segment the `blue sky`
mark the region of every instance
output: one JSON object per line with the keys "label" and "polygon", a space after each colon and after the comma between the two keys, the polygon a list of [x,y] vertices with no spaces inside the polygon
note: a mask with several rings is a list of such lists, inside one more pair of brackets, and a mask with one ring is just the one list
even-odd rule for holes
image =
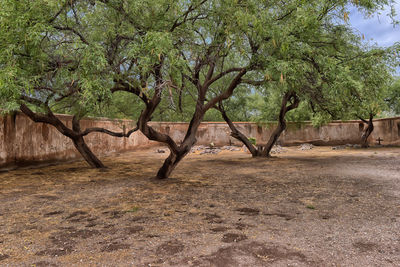
{"label": "blue sky", "polygon": [[[355,28],[360,35],[364,33],[365,40],[370,42],[372,44],[377,44],[380,46],[391,46],[396,42],[400,42],[400,24],[395,27],[391,24],[391,19],[386,15],[390,12],[390,8],[383,11],[382,10],[380,15],[375,15],[370,18],[365,18],[364,15],[355,8],[352,7],[350,11],[350,24]],[[397,12],[396,19],[400,21],[400,0],[396,0],[395,7]]]}
{"label": "blue sky", "polygon": [[[369,18],[367,18],[353,6],[350,10],[349,21],[351,25],[355,28],[356,32],[361,35],[364,33],[365,41],[371,44],[376,44],[383,47],[387,47],[392,45],[397,42],[400,42],[400,25],[393,26],[391,18],[386,15],[390,12],[390,7],[380,12],[380,15],[374,15]],[[400,22],[400,0],[395,0],[394,7],[396,11],[395,19]],[[396,75],[400,76],[400,66],[396,68]]]}

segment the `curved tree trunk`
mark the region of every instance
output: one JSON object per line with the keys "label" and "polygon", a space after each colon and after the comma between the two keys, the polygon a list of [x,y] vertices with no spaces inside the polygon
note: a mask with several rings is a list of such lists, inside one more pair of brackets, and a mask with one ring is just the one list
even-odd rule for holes
{"label": "curved tree trunk", "polygon": [[33,121],[36,122],[46,123],[51,125],[55,127],[60,133],[69,138],[73,141],[75,147],[91,167],[98,168],[103,168],[105,167],[101,161],[96,157],[87,145],[84,140],[82,135],[80,135],[80,128],[79,121],[75,115],[72,121],[73,129],[68,128],[65,124],[54,115],[48,107],[47,114],[41,114],[33,112],[29,107],[24,104],[20,105],[20,110]]}
{"label": "curved tree trunk", "polygon": [[366,148],[369,147],[368,140],[369,136],[370,136],[374,129],[373,120],[373,114],[370,114],[370,117],[368,121],[367,121],[363,119],[362,120],[366,125],[367,123],[367,128],[364,130],[363,131],[361,138],[361,146],[362,148]]}
{"label": "curved tree trunk", "polygon": [[234,124],[227,115],[221,102],[220,102],[218,107],[215,107],[221,114],[223,118],[226,122],[231,130],[231,136],[240,141],[245,145],[252,155],[254,157],[262,156],[261,155],[261,151],[258,150],[243,133],[238,130]]}
{"label": "curved tree trunk", "polygon": [[[286,122],[285,117],[287,113],[288,112],[298,107],[300,101],[297,95],[294,91],[290,91],[286,93],[285,93],[283,97],[280,111],[278,119],[278,125],[273,132],[267,144],[261,153],[261,156],[268,157],[270,156],[270,152],[272,148],[282,133],[286,128]],[[290,103],[288,107],[288,102]]]}
{"label": "curved tree trunk", "polygon": [[73,142],[75,147],[80,153],[85,160],[91,167],[96,168],[105,168],[105,166],[96,156],[87,145],[82,136],[78,136],[80,137],[74,138],[72,140]]}
{"label": "curved tree trunk", "polygon": [[158,179],[165,179],[169,177],[172,172],[181,160],[185,157],[187,153],[181,154],[183,153],[175,153],[171,151],[170,155],[168,157],[164,162],[162,166],[158,171],[157,176]]}
{"label": "curved tree trunk", "polygon": [[162,166],[159,170],[157,174],[157,178],[162,179],[168,178],[171,173],[182,159],[188,154],[195,143],[197,142],[196,135],[197,130],[203,118],[205,113],[203,108],[199,105],[198,105],[192,118],[189,124],[187,132],[183,140],[181,145],[178,146],[169,136],[167,137],[171,140],[168,144],[170,148],[170,154],[164,162]]}
{"label": "curved tree trunk", "polygon": [[[111,91],[125,91],[130,92],[136,95],[142,100],[145,105],[145,109],[141,113],[138,120],[138,126],[141,132],[150,140],[157,141],[166,144],[170,150],[170,154],[157,173],[157,178],[163,179],[168,178],[171,173],[179,162],[189,153],[191,148],[196,142],[196,133],[206,111],[213,107],[219,102],[228,98],[232,95],[234,90],[241,82],[243,76],[248,72],[248,67],[236,68],[230,68],[215,75],[214,73],[216,66],[215,62],[212,60],[204,64],[203,60],[197,61],[196,66],[193,71],[192,75],[182,77],[187,77],[197,89],[197,96],[196,107],[185,136],[181,144],[177,144],[169,135],[160,132],[148,125],[151,120],[153,114],[161,101],[162,90],[166,87],[167,83],[163,78],[163,67],[164,59],[161,55],[160,62],[154,65],[152,70],[148,75],[144,75],[140,77],[141,86],[134,86],[121,80],[117,80],[117,86]],[[210,86],[215,82],[230,73],[237,73],[227,87],[222,93],[211,99],[206,102],[206,96]],[[141,89],[145,87],[150,74],[154,76],[155,82],[154,95],[150,97],[143,93]],[[202,82],[200,78],[203,67],[208,69]]]}
{"label": "curved tree trunk", "polygon": [[[298,107],[299,101],[298,97],[297,96],[294,92],[287,92],[283,97],[280,111],[278,119],[278,124],[271,135],[266,145],[261,154],[261,155],[265,157],[269,157],[270,156],[270,152],[272,148],[276,143],[278,139],[282,133],[286,128],[286,122],[285,117],[287,112]],[[293,98],[293,102],[288,106],[287,107],[287,103]]]}
{"label": "curved tree trunk", "polygon": [[[255,148],[248,138],[235,127],[233,123],[229,118],[226,113],[221,102],[220,102],[218,107],[214,107],[219,110],[222,116],[229,126],[231,130],[231,136],[237,139],[243,143],[249,150],[253,157],[269,157],[271,149],[275,144],[281,134],[286,128],[286,124],[285,117],[287,112],[294,109],[298,107],[300,101],[295,92],[291,91],[286,93],[283,97],[279,116],[278,121],[278,126],[273,132],[265,148]],[[289,106],[286,105],[290,102]]]}
{"label": "curved tree trunk", "polygon": [[271,150],[276,143],[281,134],[286,128],[286,123],[284,119],[283,120],[279,119],[277,127],[274,130],[267,143],[265,147],[261,153],[260,152],[261,156],[266,157],[270,157],[270,154]]}
{"label": "curved tree trunk", "polygon": [[72,122],[72,129],[69,128],[51,112],[49,108],[47,114],[41,114],[33,112],[29,107],[24,104],[20,104],[20,110],[33,121],[43,123],[49,124],[55,127],[60,133],[69,138],[73,141],[75,147],[90,166],[96,168],[105,168],[105,166],[96,156],[90,149],[87,145],[83,137],[93,132],[100,132],[105,133],[112,136],[119,137],[128,137],[134,132],[139,129],[137,127],[125,133],[125,131],[120,133],[110,131],[106,129],[102,128],[89,128],[84,131],[81,131],[80,126],[80,121],[77,116],[74,116]]}

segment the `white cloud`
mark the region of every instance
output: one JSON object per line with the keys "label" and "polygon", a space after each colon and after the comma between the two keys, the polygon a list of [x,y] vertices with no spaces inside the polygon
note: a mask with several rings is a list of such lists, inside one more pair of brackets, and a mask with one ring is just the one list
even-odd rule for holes
{"label": "white cloud", "polygon": [[[391,18],[386,15],[390,12],[390,7],[382,11],[380,15],[375,15],[370,18],[365,18],[364,15],[355,8],[351,8],[350,13],[350,23],[360,35],[364,33],[365,40],[380,46],[391,46],[396,42],[400,42],[400,24],[393,28]],[[400,1],[397,0],[394,6],[397,12],[395,19],[400,21]]]}

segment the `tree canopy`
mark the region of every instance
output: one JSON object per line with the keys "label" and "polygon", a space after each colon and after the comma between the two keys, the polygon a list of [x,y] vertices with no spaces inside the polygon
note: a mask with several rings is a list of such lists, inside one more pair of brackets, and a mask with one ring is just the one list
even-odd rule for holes
{"label": "tree canopy", "polygon": [[[367,66],[376,54],[387,55],[382,51],[378,52],[360,47],[360,37],[353,33],[348,21],[350,4],[366,14],[370,14],[393,2],[388,0],[339,1],[319,0],[260,1],[256,0],[177,0],[79,0],[57,1],[3,0],[0,5],[0,103],[3,110],[26,110],[40,116],[42,123],[49,115],[54,121],[53,112],[68,112],[74,116],[74,127],[71,132],[62,125],[52,124],[73,136],[82,137],[84,133],[100,129],[80,130],[79,119],[88,115],[130,116],[138,122],[138,127],[149,139],[165,143],[171,152],[157,176],[166,178],[195,143],[197,128],[204,119],[214,119],[218,113],[214,108],[224,101],[228,109],[240,105],[236,119],[250,119],[269,111],[274,99],[289,93],[305,103],[300,105],[302,110],[319,111],[332,117],[340,108],[337,104],[346,91],[350,91],[353,97],[356,88],[365,91],[357,94],[372,100],[366,92],[388,76],[378,70],[385,65],[361,68],[362,63]],[[147,122],[154,120],[190,120],[185,138],[179,142],[151,127]],[[257,110],[257,103],[265,103],[266,109]],[[126,137],[126,133],[113,134]]]}

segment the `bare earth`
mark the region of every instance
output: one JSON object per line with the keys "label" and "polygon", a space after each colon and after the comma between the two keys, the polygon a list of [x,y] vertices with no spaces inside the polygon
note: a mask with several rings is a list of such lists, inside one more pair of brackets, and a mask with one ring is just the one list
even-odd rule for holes
{"label": "bare earth", "polygon": [[224,151],[216,155],[191,154],[176,168],[172,178],[162,181],[152,178],[167,155],[155,153],[155,149],[130,153],[103,159],[110,168],[105,171],[89,169],[83,161],[33,169],[21,169],[0,174],[0,266],[7,266],[382,266],[400,266],[400,148],[389,148],[332,150],[328,147],[318,147],[304,152],[293,146],[273,159],[254,159],[242,151]]}

